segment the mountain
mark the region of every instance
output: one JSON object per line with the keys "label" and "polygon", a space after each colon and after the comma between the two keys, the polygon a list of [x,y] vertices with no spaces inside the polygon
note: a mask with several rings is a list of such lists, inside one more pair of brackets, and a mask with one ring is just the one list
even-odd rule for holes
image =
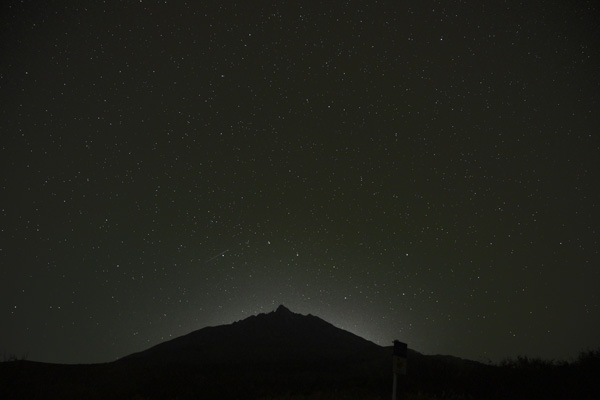
{"label": "mountain", "polygon": [[380,351],[381,347],[369,341],[335,326],[315,316],[295,314],[281,304],[274,312],[252,316],[232,324],[201,329],[181,337],[162,343],[142,352],[133,354],[119,361],[129,363],[139,361],[147,363],[181,363],[203,365],[210,365],[222,363],[283,363],[331,360],[346,360],[359,359]]}
{"label": "mountain", "polygon": [[367,393],[382,386],[380,382],[382,375],[388,380],[391,369],[391,351],[333,325],[315,316],[296,314],[281,304],[275,311],[250,317],[232,324],[204,328],[115,361],[114,366],[126,371],[145,370],[144,395],[155,395],[166,387],[185,387],[180,382],[185,380],[186,391],[178,396],[194,398],[194,393],[201,393],[208,398],[268,397],[283,393],[320,392],[334,390],[354,391],[368,397]]}

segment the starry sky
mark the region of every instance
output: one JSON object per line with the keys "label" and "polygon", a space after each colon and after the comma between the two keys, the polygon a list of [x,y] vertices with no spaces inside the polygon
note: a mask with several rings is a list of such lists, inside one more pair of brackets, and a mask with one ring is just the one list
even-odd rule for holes
{"label": "starry sky", "polygon": [[569,360],[582,350],[600,347],[599,163],[600,15],[595,1],[542,0],[330,1],[67,1],[43,2],[10,0],[0,5],[0,353],[34,360],[61,363],[107,362],[203,327],[230,323],[284,304],[294,312],[312,314],[384,346],[399,338],[417,351],[496,361],[519,354]]}

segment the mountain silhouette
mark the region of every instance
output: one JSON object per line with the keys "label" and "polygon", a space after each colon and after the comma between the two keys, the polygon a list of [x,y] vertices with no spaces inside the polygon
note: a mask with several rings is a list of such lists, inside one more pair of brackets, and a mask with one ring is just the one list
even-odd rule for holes
{"label": "mountain silhouette", "polygon": [[[173,388],[187,387],[190,399],[200,392],[207,398],[247,398],[267,396],[283,393],[317,392],[337,389],[362,391],[389,386],[380,384],[382,376],[388,378],[391,371],[391,348],[385,348],[335,326],[316,316],[296,314],[281,304],[275,311],[252,316],[231,324],[204,328],[160,344],[141,352],[132,354],[112,363],[122,371],[144,371],[143,385],[134,390],[149,397],[171,397]],[[158,395],[166,387],[170,388],[171,392]],[[184,399],[188,394],[179,393]]]}
{"label": "mountain silhouette", "polygon": [[232,324],[205,328],[157,345],[147,350],[122,358],[121,362],[169,363],[204,364],[227,363],[274,363],[307,362],[317,360],[340,360],[362,358],[381,350],[380,346],[335,326],[315,316],[294,313],[281,304],[275,311],[250,317]]}

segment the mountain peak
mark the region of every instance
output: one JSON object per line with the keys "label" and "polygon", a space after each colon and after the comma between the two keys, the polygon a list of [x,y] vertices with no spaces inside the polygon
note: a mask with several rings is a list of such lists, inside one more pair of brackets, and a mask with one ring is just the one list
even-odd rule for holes
{"label": "mountain peak", "polygon": [[288,313],[293,313],[290,310],[283,305],[279,305],[275,312],[279,314]]}

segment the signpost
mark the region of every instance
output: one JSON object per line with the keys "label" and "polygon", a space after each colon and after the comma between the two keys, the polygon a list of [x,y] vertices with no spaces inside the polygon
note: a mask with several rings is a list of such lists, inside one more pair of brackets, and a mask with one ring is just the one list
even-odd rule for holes
{"label": "signpost", "polygon": [[392,400],[397,400],[397,385],[398,375],[407,375],[407,344],[394,339],[393,360],[393,389]]}

